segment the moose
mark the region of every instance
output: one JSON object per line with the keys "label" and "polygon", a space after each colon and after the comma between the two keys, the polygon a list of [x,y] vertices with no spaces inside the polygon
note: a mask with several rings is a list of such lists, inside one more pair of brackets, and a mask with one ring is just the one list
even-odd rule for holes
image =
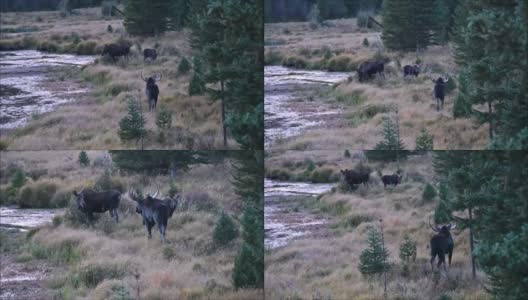
{"label": "moose", "polygon": [[429,218],[429,224],[433,231],[437,233],[432,237],[430,241],[431,257],[430,264],[431,262],[431,268],[433,268],[433,264],[437,255],[438,257],[437,269],[443,264],[446,268],[445,261],[445,254],[448,254],[448,258],[449,266],[451,265],[451,262],[454,245],[454,242],[452,237],[450,231],[451,230],[456,228],[456,224],[452,225],[452,224],[445,225],[441,227],[437,226],[438,225],[433,226]]}
{"label": "moose", "polygon": [[446,84],[448,81],[448,77],[444,78],[440,77],[435,81],[434,79],[433,82],[435,83],[434,90],[434,95],[437,102],[437,110],[438,112],[441,108],[443,110],[444,103],[445,91]]}
{"label": "moose", "polygon": [[385,79],[384,68],[384,64],[385,62],[381,60],[377,60],[375,61],[368,61],[363,63],[359,66],[357,70],[358,76],[359,81],[362,82],[371,78],[373,75],[378,74],[384,77]]}
{"label": "moose", "polygon": [[400,183],[401,183],[402,176],[399,170],[397,172],[391,175],[381,175],[381,173],[380,172],[381,179],[384,185],[384,187],[387,187],[387,185],[392,185],[396,186]]}
{"label": "moose", "polygon": [[420,72],[420,66],[416,64],[414,65],[405,65],[403,69],[404,74],[404,78],[405,77],[409,75],[410,76],[414,75],[415,77],[419,77],[418,76]]}
{"label": "moose", "polygon": [[116,57],[120,57],[122,56],[128,59],[128,54],[129,56],[131,44],[128,42],[124,42],[122,43],[116,43],[106,44],[104,47],[101,55],[103,56],[108,55],[111,57],[114,62],[116,62]]}
{"label": "moose", "polygon": [[157,57],[157,51],[155,49],[151,49],[147,48],[143,50],[144,61],[146,61],[149,57],[151,60],[155,60]]}
{"label": "moose", "polygon": [[101,192],[97,192],[91,189],[84,189],[79,192],[74,190],[73,194],[76,198],[77,207],[87,215],[90,221],[93,220],[93,213],[103,213],[109,211],[111,217],[115,219],[116,223],[120,222],[119,221],[119,216],[117,210],[119,206],[121,195],[119,191],[112,189],[105,191]]}
{"label": "moose", "polygon": [[145,78],[143,77],[143,73],[142,71],[141,76],[142,80],[146,82],[146,86],[145,93],[147,97],[148,102],[149,112],[155,111],[157,103],[159,94],[159,90],[158,86],[155,81],[161,81],[161,75],[157,76],[152,76]]}
{"label": "moose", "polygon": [[129,192],[129,197],[137,203],[136,212],[142,216],[143,222],[147,229],[148,233],[148,238],[151,239],[152,235],[151,230],[157,223],[162,243],[165,243],[166,239],[165,237],[168,220],[172,216],[174,211],[178,205],[179,195],[175,199],[169,198],[162,199],[157,199],[158,191],[152,196],[148,193],[146,198],[144,198],[138,194],[133,192]]}
{"label": "moose", "polygon": [[346,183],[352,188],[354,188],[354,185],[361,184],[365,185],[367,188],[369,182],[370,176],[369,172],[365,170],[358,171],[345,169],[346,170],[340,170],[340,171],[344,178]]}

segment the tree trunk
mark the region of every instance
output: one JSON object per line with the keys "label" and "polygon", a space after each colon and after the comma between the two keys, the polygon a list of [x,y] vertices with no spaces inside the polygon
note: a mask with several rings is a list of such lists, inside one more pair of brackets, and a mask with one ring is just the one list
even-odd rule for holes
{"label": "tree trunk", "polygon": [[492,118],[493,120],[492,111],[492,106],[491,101],[488,101],[489,120],[489,134],[490,140],[493,139],[493,123]]}
{"label": "tree trunk", "polygon": [[[386,300],[387,296],[387,287],[386,268],[386,259],[384,255],[384,266],[383,270],[384,278],[384,297]],[[382,245],[383,253],[385,253],[384,236],[383,231],[383,227],[382,220],[380,220],[381,237],[382,241]]]}
{"label": "tree trunk", "polygon": [[474,280],[476,277],[475,261],[474,254],[474,241],[472,227],[472,209],[470,206],[469,211],[469,223],[470,243],[471,256],[472,270],[472,274]]}
{"label": "tree trunk", "polygon": [[221,84],[221,100],[222,118],[223,135],[223,139],[224,147],[227,147],[226,127],[225,122],[225,103],[224,86],[224,82],[222,79]]}

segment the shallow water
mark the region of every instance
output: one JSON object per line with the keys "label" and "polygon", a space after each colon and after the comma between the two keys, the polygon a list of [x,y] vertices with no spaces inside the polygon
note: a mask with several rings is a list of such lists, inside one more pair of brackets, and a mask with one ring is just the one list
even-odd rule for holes
{"label": "shallow water", "polygon": [[32,50],[23,50],[21,51],[12,51],[0,52],[0,129],[11,129],[24,126],[31,117],[54,110],[59,105],[70,102],[75,100],[77,95],[87,91],[76,86],[66,86],[60,83],[50,84],[50,78],[59,68],[64,66],[79,67],[91,63],[95,60],[95,56],[81,56],[65,54],[53,54]]}
{"label": "shallow water", "polygon": [[292,69],[279,66],[266,66],[264,70],[265,76],[265,127],[266,147],[269,148],[273,143],[279,139],[292,137],[300,134],[304,130],[322,123],[313,119],[314,117],[328,115],[337,114],[339,111],[331,110],[326,108],[304,111],[294,108],[289,104],[307,96],[305,92],[323,87],[327,87],[339,82],[347,79],[351,73],[304,70]]}
{"label": "shallow water", "polygon": [[[264,215],[265,223],[265,247],[269,249],[274,249],[286,245],[294,239],[311,233],[313,229],[326,223],[326,220],[321,217],[307,214],[300,212],[290,212],[287,201],[289,196],[311,196],[315,197],[331,190],[333,185],[331,184],[316,184],[301,182],[286,182],[274,181],[266,179],[264,183],[265,203]],[[280,202],[275,200],[280,198]]]}
{"label": "shallow water", "polygon": [[25,231],[25,230],[43,225],[52,221],[53,217],[62,212],[62,209],[23,209],[8,207],[0,207],[0,227],[10,228],[14,228]]}

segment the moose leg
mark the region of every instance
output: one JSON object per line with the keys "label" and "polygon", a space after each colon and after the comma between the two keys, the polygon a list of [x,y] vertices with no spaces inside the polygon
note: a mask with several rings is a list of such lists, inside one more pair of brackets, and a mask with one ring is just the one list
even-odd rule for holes
{"label": "moose leg", "polygon": [[438,253],[439,260],[437,266],[439,269],[442,263],[443,265],[444,263],[444,268],[445,266],[445,254],[443,253]]}
{"label": "moose leg", "polygon": [[435,258],[436,256],[436,254],[432,254],[431,257],[430,262],[432,271],[433,269],[434,271],[434,266],[433,268]]}
{"label": "moose leg", "polygon": [[117,224],[119,222],[119,218],[117,209],[113,209],[114,213],[114,216]]}
{"label": "moose leg", "polygon": [[151,232],[152,228],[154,225],[154,223],[152,222],[147,221],[147,225],[148,237],[150,239],[152,238],[152,234]]}
{"label": "moose leg", "polygon": [[159,224],[158,228],[159,228],[160,235],[162,243],[165,243],[165,237],[166,225]]}
{"label": "moose leg", "polygon": [[454,252],[450,251],[448,253],[448,257],[449,267],[451,265],[452,255],[452,253]]}

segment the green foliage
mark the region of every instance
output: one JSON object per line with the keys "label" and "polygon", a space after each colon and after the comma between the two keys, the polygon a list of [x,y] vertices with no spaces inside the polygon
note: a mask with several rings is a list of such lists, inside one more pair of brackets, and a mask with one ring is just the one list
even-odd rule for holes
{"label": "green foliage", "polygon": [[[242,149],[263,149],[263,139],[251,138],[255,135],[263,137],[263,117],[257,115],[263,113],[263,59],[262,55],[263,37],[262,23],[257,21],[261,19],[263,12],[263,1],[250,1],[234,0],[230,1],[210,0],[206,11],[196,15],[191,25],[192,32],[191,45],[200,55],[204,63],[203,79],[206,83],[213,84],[219,88],[209,90],[212,99],[222,101],[223,113],[222,119],[225,132],[228,127],[233,137],[240,145]],[[224,133],[224,143],[226,143],[226,137]],[[257,119],[260,122],[251,121]],[[229,118],[229,123],[225,121]],[[245,128],[250,130],[241,130]]]}
{"label": "green foliage", "polygon": [[321,14],[320,11],[319,7],[317,3],[314,3],[307,18],[309,23],[312,28],[317,28],[322,22]]}
{"label": "green foliage", "polygon": [[205,93],[206,89],[205,85],[206,83],[204,79],[203,72],[202,60],[197,56],[193,56],[193,63],[194,69],[189,86],[189,95],[201,95]]}
{"label": "green foliage", "polygon": [[420,134],[416,139],[415,144],[416,142],[416,150],[419,151],[429,151],[434,149],[433,136],[429,134],[425,127],[421,129]]}
{"label": "green foliage", "polygon": [[413,50],[426,48],[431,43],[431,31],[434,26],[434,10],[433,0],[384,0],[382,13],[384,26],[382,36],[383,41],[386,47],[393,50]]}
{"label": "green foliage", "polygon": [[170,185],[168,193],[169,197],[175,197],[179,192],[178,187],[176,185],[174,180],[171,180],[170,183]]}
{"label": "green foliage", "polygon": [[229,216],[229,215],[224,212],[223,211],[215,226],[213,233],[213,240],[216,245],[222,246],[226,245],[233,240],[238,236],[238,230],[235,223]]}
{"label": "green foliage", "polygon": [[397,122],[393,122],[389,117],[383,117],[383,128],[380,134],[383,136],[383,140],[377,143],[374,150],[366,151],[366,156],[370,159],[376,160],[391,161],[395,160],[404,159],[408,156],[408,151],[405,150],[405,146],[400,138],[399,131],[399,126]]}
{"label": "green foliage", "polygon": [[124,11],[125,15],[124,25],[127,32],[133,35],[152,35],[161,34],[168,30],[170,26],[170,21],[169,17],[171,12],[171,0],[153,0],[149,1],[137,0],[127,0]]}
{"label": "green foliage", "polygon": [[350,158],[351,156],[351,155],[349,150],[345,150],[344,155],[345,158]]}
{"label": "green foliage", "polygon": [[425,186],[425,187],[422,194],[422,198],[424,202],[428,202],[432,200],[436,197],[436,191],[434,187],[429,183]]}
{"label": "green foliage", "polygon": [[161,131],[170,129],[170,128],[172,124],[172,116],[171,112],[167,110],[166,106],[162,104],[156,118],[156,124],[159,130]]}
{"label": "green foliage", "polygon": [[407,264],[411,262],[415,262],[417,253],[417,250],[416,241],[411,238],[409,234],[405,234],[403,242],[400,244],[399,251],[399,256],[402,263]]}
{"label": "green foliage", "polygon": [[455,98],[454,102],[453,111],[453,118],[462,118],[471,116],[472,106],[468,96],[468,92],[469,85],[468,78],[466,72],[461,72],[459,75],[459,92]]}
{"label": "green foliage", "polygon": [[46,208],[53,207],[52,202],[53,197],[58,188],[58,187],[55,183],[48,181],[40,181],[36,183],[31,185],[27,185],[21,189],[20,194],[18,200],[18,205],[22,208]]}
{"label": "green foliage", "polygon": [[104,173],[97,179],[94,185],[94,190],[99,192],[108,190],[113,188],[112,180],[110,172],[107,168]]}
{"label": "green foliage", "polygon": [[119,123],[119,129],[118,134],[122,141],[126,141],[135,140],[136,142],[143,138],[146,132],[145,127],[145,120],[142,114],[140,106],[138,102],[133,98],[129,98],[128,103],[128,115],[121,119]]}
{"label": "green foliage", "polygon": [[241,221],[243,243],[235,261],[232,277],[235,288],[262,288],[264,284],[264,231],[263,208],[264,204],[262,183],[264,179],[263,172],[264,155],[262,151],[239,151],[234,154],[235,162],[233,166],[235,170],[232,181],[235,188],[235,192],[243,199],[245,207]]}
{"label": "green foliage", "polygon": [[27,181],[26,176],[23,170],[21,169],[17,169],[19,170],[16,170],[12,178],[11,179],[11,186],[16,189],[18,189],[22,187],[26,184]]}
{"label": "green foliage", "polygon": [[153,150],[151,151],[110,151],[114,165],[119,169],[126,172],[145,174],[169,174],[170,171],[175,171],[179,172],[188,170],[191,164],[207,163],[207,157],[205,153],[194,151],[159,151]]}
{"label": "green foliage", "polygon": [[178,71],[177,69],[178,74],[184,74],[188,73],[191,69],[191,64],[187,58],[183,56],[178,66]]}
{"label": "green foliage", "polygon": [[77,280],[85,286],[89,288],[95,288],[98,284],[107,279],[111,279],[122,278],[127,274],[127,269],[126,265],[115,263],[93,263],[80,267],[74,275],[75,279]]}
{"label": "green foliage", "polygon": [[389,256],[389,252],[383,247],[383,242],[381,234],[376,228],[370,227],[368,231],[368,235],[367,239],[368,245],[366,249],[361,252],[360,256],[360,260],[358,268],[362,275],[366,277],[370,277],[375,275],[379,275],[388,270],[389,266],[387,260]]}
{"label": "green foliage", "polygon": [[81,151],[79,154],[78,159],[78,163],[79,161],[80,166],[84,167],[89,166],[90,162],[89,158],[86,152],[85,151]]}

